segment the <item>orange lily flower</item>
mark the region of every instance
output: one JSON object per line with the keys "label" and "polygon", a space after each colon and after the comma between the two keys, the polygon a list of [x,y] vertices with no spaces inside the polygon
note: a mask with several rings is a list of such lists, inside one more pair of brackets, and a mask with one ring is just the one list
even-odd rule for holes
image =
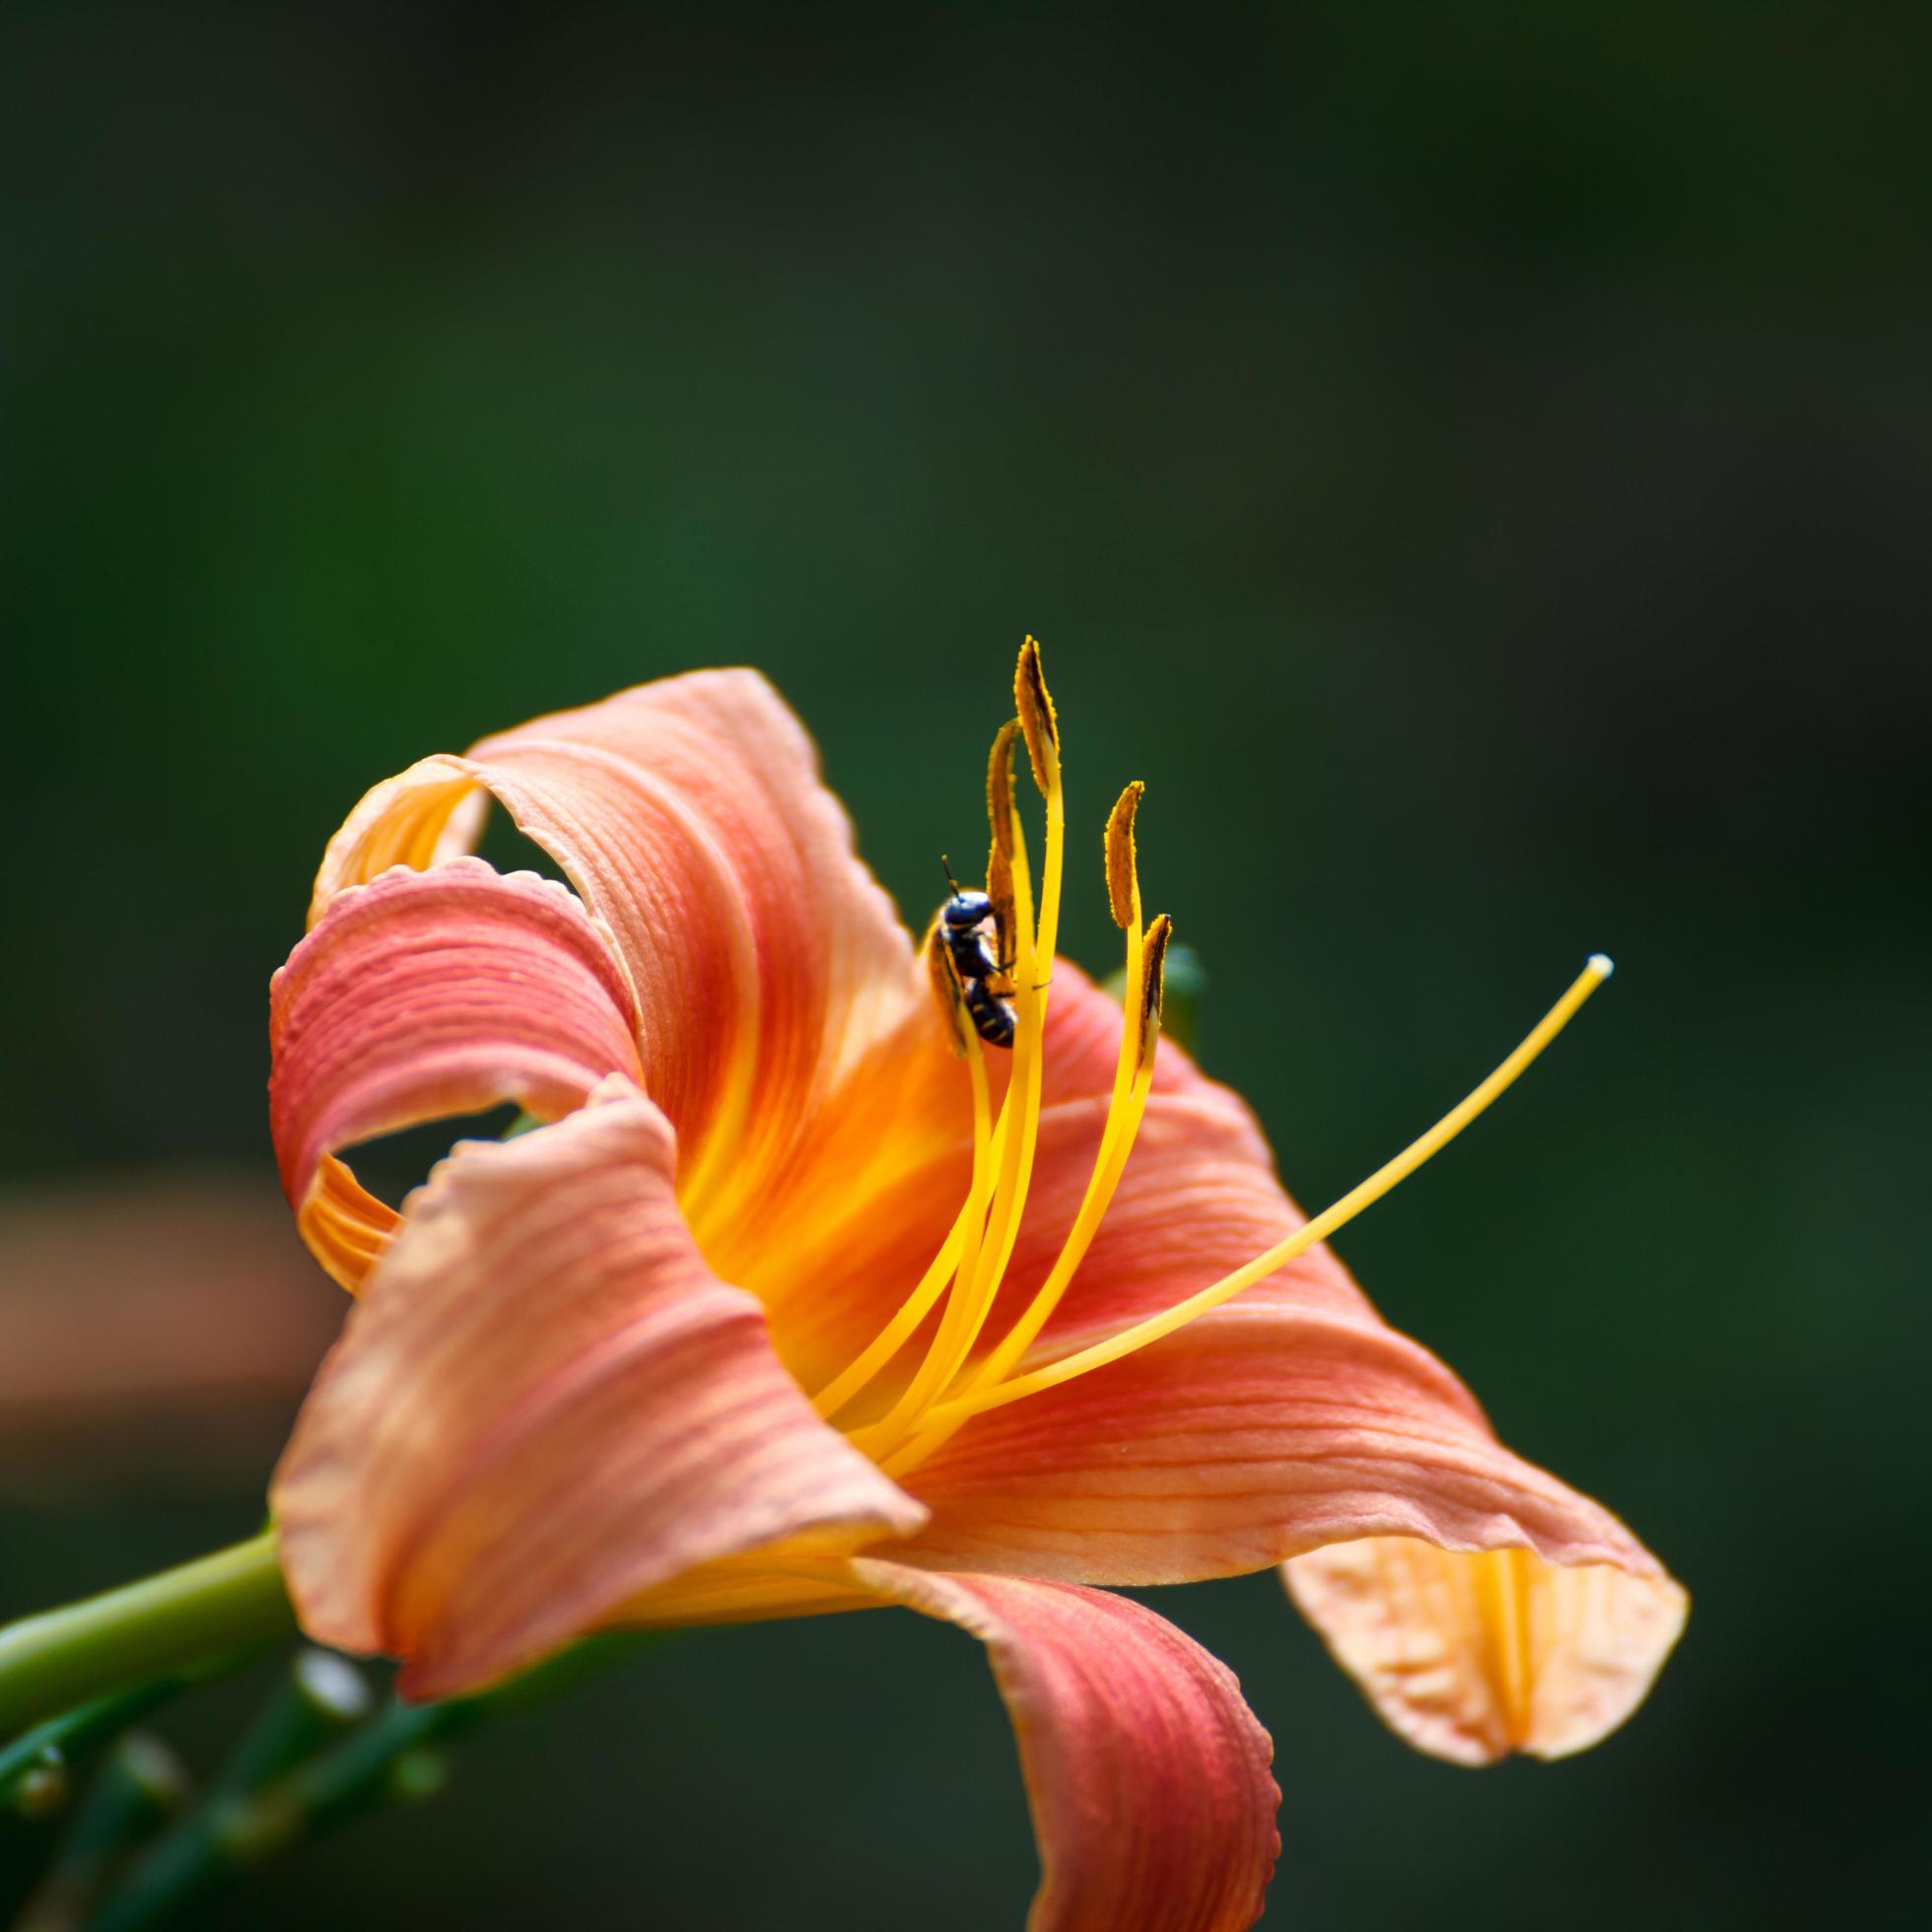
{"label": "orange lily flower", "polygon": [[[1015,1028],[1009,1053],[981,1043],[940,937],[916,947],[866,869],[802,727],[757,673],[712,670],[656,682],[421,762],[367,794],[326,850],[305,937],[273,986],[272,1122],[286,1187],[310,1249],[359,1301],[305,1406],[272,1487],[285,1574],[305,1627],[329,1644],[403,1658],[405,1690],[434,1697],[481,1687],[592,1628],[809,1614],[896,1602],[981,1637],[1016,1726],[1043,1862],[1035,1928],[1243,1927],[1258,1917],[1278,1846],[1270,1743],[1226,1669],[1149,1610],[1094,1586],[1169,1584],[1280,1565],[1288,1592],[1399,1733],[1458,1761],[1580,1750],[1630,1713],[1683,1625],[1686,1596],[1615,1516],[1503,1449],[1458,1379],[1381,1320],[1322,1239],[1451,1138],[1522,1070],[1609,969],[1596,961],[1497,1073],[1422,1140],[1313,1222],[1287,1200],[1248,1108],[1169,1043],[1155,1055],[1167,921],[1142,915],[1130,786],[1106,827],[1106,889],[1127,945],[1126,997],[1117,1004],[1056,951],[1065,850],[1058,723],[1029,640],[990,774],[990,877]],[[339,1153],[370,1137],[510,1101],[546,1124],[503,1142],[461,1142],[397,1213],[361,1188]],[[560,865],[569,886],[466,857],[491,797]],[[1019,750],[1046,804],[1038,893],[1014,794]]]}

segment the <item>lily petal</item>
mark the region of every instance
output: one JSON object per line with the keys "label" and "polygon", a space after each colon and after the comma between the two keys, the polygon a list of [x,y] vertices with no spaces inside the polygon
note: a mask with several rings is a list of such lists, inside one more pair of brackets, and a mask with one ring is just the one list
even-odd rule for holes
{"label": "lily petal", "polygon": [[1459,1551],[1521,1545],[1559,1564],[1608,1563],[1644,1577],[1662,1574],[1656,1561],[1613,1515],[1497,1444],[1468,1390],[1424,1348],[1368,1317],[1242,1299],[1155,1346],[1062,1386],[981,1415],[904,1481],[933,1511],[933,1521],[905,1552],[907,1561],[1006,1569],[1090,1583],[1164,1584],[1245,1572],[1335,1543],[1375,1536],[1414,1536]]}
{"label": "lily petal", "polygon": [[695,1225],[729,1225],[738,1207],[765,1197],[818,1112],[880,1039],[926,1002],[908,938],[885,895],[856,856],[850,819],[821,781],[810,737],[767,682],[751,670],[721,670],[668,678],[486,738],[465,758],[430,758],[370,794],[332,841],[316,883],[313,918],[335,894],[388,863],[434,864],[466,835],[479,785],[560,864],[593,914],[607,923],[636,991],[645,1086],[676,1128],[684,1169],[680,1187]]}
{"label": "lily petal", "polygon": [[925,1512],[817,1416],[774,1356],[758,1303],[711,1274],[680,1216],[673,1192],[674,1138],[661,1113],[628,1082],[612,1077],[580,1112],[506,1143],[463,1142],[417,1194],[305,1406],[272,1486],[284,1567],[304,1626],[320,1641],[406,1658],[403,1689],[421,1698],[467,1690],[524,1665],[688,1568],[797,1537],[849,1548],[917,1528]]}
{"label": "lily petal", "polygon": [[271,1125],[286,1190],[306,1240],[335,1278],[354,1291],[395,1227],[395,1212],[360,1187],[334,1150],[426,1120],[475,1113],[510,1099],[546,1119],[572,1110],[607,1072],[642,1076],[634,1040],[632,994],[607,936],[562,885],[525,873],[504,876],[480,861],[467,858],[425,873],[395,867],[365,887],[339,895],[274,979],[271,995]]}
{"label": "lily petal", "polygon": [[994,1674],[1014,1725],[1043,1870],[1028,1932],[1237,1932],[1258,1920],[1280,1844],[1275,1822],[1280,1794],[1270,1772],[1273,1745],[1244,1702],[1234,1675],[1175,1627],[1132,1600],[1067,1585],[981,1574],[937,1574],[862,1557],[851,1569],[875,1594],[965,1629],[987,1643]]}
{"label": "lily petal", "polygon": [[1492,1762],[1516,1750],[1549,1760],[1585,1750],[1625,1720],[1641,1701],[1685,1625],[1689,1597],[1669,1577],[1635,1576],[1614,1566],[1558,1567],[1518,1547],[1458,1553],[1410,1538],[1374,1538],[1316,1551],[1281,1566],[1288,1593],[1393,1730],[1421,1751],[1468,1765]]}

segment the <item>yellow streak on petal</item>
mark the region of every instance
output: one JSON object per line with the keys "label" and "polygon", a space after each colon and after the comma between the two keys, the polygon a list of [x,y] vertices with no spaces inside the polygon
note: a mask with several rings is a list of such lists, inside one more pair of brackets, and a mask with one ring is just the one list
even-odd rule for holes
{"label": "yellow streak on petal", "polygon": [[1515,1751],[1550,1760],[1587,1749],[1627,1718],[1642,1698],[1685,1626],[1689,1597],[1674,1580],[1603,1563],[1560,1566],[1522,1547],[1456,1552],[1411,1537],[1381,1537],[1326,1546],[1287,1561],[1281,1573],[1290,1595],[1392,1729],[1420,1751],[1470,1766],[1494,1763]]}
{"label": "yellow streak on petal", "polygon": [[1510,1738],[1518,1743],[1528,1734],[1528,1661],[1524,1655],[1525,1623],[1523,1550],[1510,1549],[1490,1552],[1478,1567],[1478,1591],[1483,1610],[1483,1626],[1487,1640],[1488,1670]]}
{"label": "yellow streak on petal", "polygon": [[1469,1126],[1530,1066],[1612,970],[1609,960],[1594,955],[1583,971],[1527,1037],[1483,1083],[1409,1147],[1288,1238],[1225,1277],[1151,1318],[1023,1376],[934,1408],[925,1419],[935,1429],[1059,1385],[1132,1353],[1171,1334],[1251,1287],[1332,1234],[1385,1195]]}

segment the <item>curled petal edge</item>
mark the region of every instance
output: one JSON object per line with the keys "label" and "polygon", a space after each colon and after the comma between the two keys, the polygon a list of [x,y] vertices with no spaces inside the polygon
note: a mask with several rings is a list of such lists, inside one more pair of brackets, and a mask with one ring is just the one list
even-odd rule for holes
{"label": "curled petal edge", "polygon": [[335,898],[272,982],[270,1117],[283,1182],[305,1239],[333,1277],[354,1292],[395,1232],[397,1214],[359,1183],[337,1150],[423,1121],[476,1113],[509,1100],[547,1120],[571,1111],[610,1072],[640,1080],[631,989],[607,934],[563,885],[527,873],[502,874],[478,859],[456,859],[426,872],[398,866]]}

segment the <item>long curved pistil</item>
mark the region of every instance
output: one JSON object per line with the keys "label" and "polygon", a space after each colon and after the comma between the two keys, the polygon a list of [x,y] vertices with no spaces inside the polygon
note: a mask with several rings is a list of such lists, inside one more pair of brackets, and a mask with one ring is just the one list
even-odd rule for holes
{"label": "long curved pistil", "polygon": [[1552,1007],[1491,1074],[1416,1140],[1287,1238],[1233,1273],[1160,1313],[1044,1366],[934,1406],[926,1415],[919,1456],[886,1466],[889,1474],[902,1474],[974,1415],[1046,1391],[1121,1359],[1172,1334],[1252,1287],[1339,1230],[1406,1179],[1468,1127],[1526,1070],[1615,969],[1608,956],[1594,955]]}

